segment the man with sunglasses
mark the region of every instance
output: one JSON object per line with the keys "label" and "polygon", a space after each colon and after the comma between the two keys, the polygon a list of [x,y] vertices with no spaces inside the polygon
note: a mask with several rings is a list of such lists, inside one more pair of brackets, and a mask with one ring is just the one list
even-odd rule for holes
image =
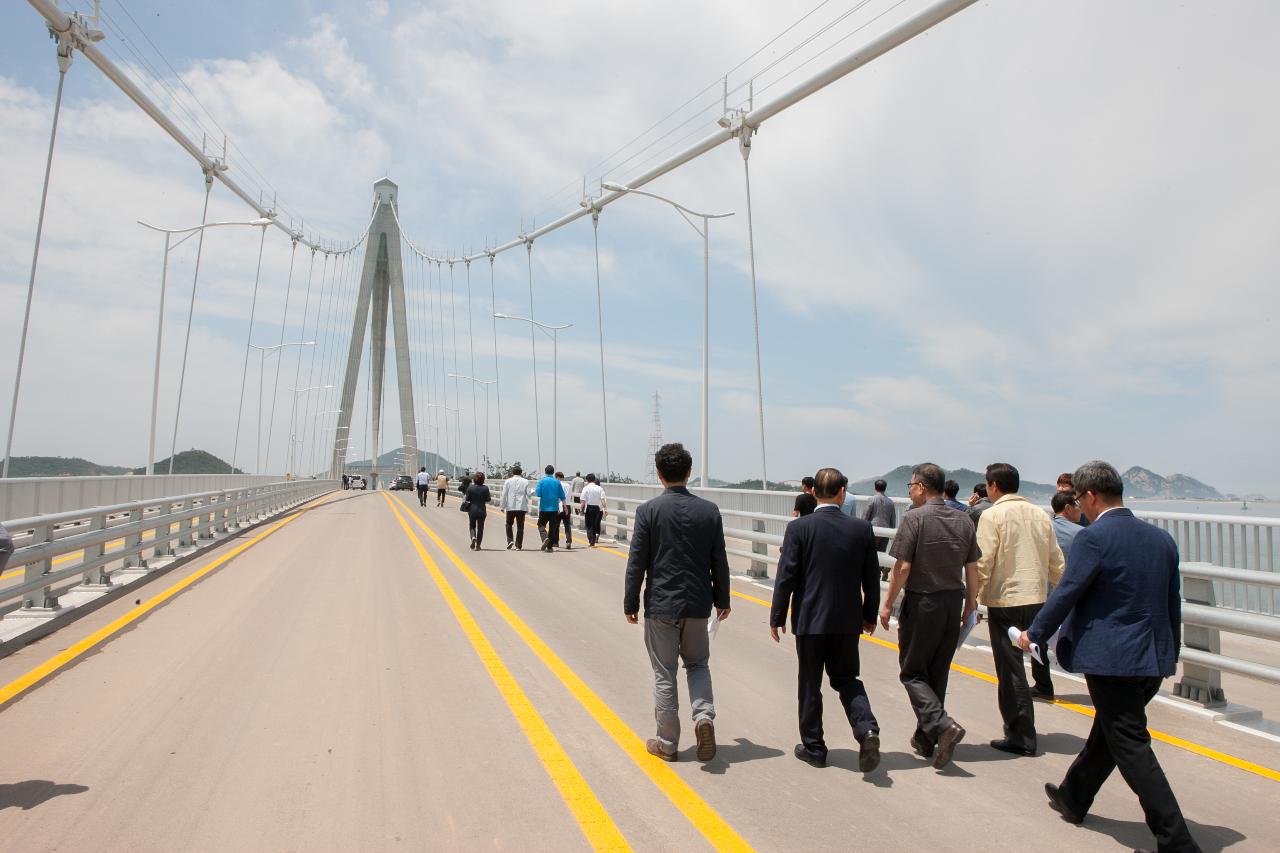
{"label": "man with sunglasses", "polygon": [[933,766],[939,770],[950,761],[956,745],[965,737],[965,729],[946,713],[944,704],[950,666],[957,647],[962,621],[977,607],[975,598],[977,562],[981,555],[974,525],[965,513],[947,506],[942,499],[946,473],[934,463],[924,463],[914,467],[907,489],[913,505],[904,515],[888,553],[897,560],[880,614],[881,625],[888,631],[892,605],[899,592],[906,590],[898,620],[900,677],[919,723],[910,743],[920,757],[933,758]]}

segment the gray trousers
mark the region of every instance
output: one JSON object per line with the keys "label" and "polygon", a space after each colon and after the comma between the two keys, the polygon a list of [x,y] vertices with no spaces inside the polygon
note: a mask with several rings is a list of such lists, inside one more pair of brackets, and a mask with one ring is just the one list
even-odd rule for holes
{"label": "gray trousers", "polygon": [[708,618],[692,619],[645,618],[645,641],[655,676],[654,694],[657,735],[666,753],[671,754],[677,751],[680,731],[678,691],[676,680],[680,659],[684,663],[694,723],[715,718],[712,682],[708,663],[710,650],[709,637],[707,632]]}

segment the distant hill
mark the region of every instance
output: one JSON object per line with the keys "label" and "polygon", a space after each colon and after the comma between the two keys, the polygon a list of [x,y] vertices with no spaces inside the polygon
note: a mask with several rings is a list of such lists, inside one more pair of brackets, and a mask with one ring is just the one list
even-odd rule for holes
{"label": "distant hill", "polygon": [[[411,466],[415,471],[421,467],[425,467],[433,473],[443,469],[451,476],[462,472],[465,467],[456,465],[433,452],[419,450],[417,461]],[[378,467],[382,469],[397,467],[400,463],[400,448],[396,449],[380,455],[378,459]],[[370,468],[370,460],[365,459],[347,462],[347,468],[351,469]]]}
{"label": "distant hill", "polygon": [[[173,474],[241,474],[245,472],[238,468],[233,469],[231,465],[218,457],[205,451],[194,449],[177,453],[173,458]],[[154,470],[157,474],[169,474],[169,457],[155,463]],[[145,467],[133,469],[132,474],[145,474]]]}
{"label": "distant hill", "polygon": [[1140,466],[1134,466],[1122,474],[1126,496],[1136,498],[1220,500],[1225,497],[1216,489],[1189,476],[1176,473],[1166,478]]}
{"label": "distant hill", "polygon": [[[887,483],[886,494],[892,497],[907,497],[907,484],[910,480],[913,465],[902,465],[879,477],[870,477],[850,484],[849,490],[858,494],[871,494],[874,490],[874,480],[883,478]],[[950,469],[944,467],[948,479],[954,479],[960,485],[959,499],[964,502],[972,492],[973,485],[985,482],[985,473],[962,467]],[[1035,501],[1048,501],[1056,490],[1056,485],[1039,483],[1023,479],[1020,484],[1019,493],[1028,499]]]}
{"label": "distant hill", "polygon": [[100,465],[78,457],[15,456],[10,459],[10,476],[15,477],[100,476],[125,474],[130,470],[126,467]]}

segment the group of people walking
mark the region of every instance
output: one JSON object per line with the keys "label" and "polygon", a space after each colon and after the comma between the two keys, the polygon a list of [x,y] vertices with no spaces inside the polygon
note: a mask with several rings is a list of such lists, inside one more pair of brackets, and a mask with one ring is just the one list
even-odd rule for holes
{"label": "group of people walking", "polygon": [[[1100,787],[1116,767],[1137,795],[1160,851],[1199,851],[1150,744],[1145,707],[1177,666],[1181,619],[1177,548],[1169,534],[1140,520],[1123,506],[1123,483],[1115,467],[1097,460],[1079,467],[1054,505],[1054,519],[1019,495],[1019,471],[1005,462],[987,466],[984,506],[976,519],[945,501],[946,473],[932,462],[914,466],[908,487],[911,503],[886,550],[891,569],[887,594],[881,599],[880,547],[871,522],[840,511],[849,501],[846,477],[836,468],[823,468],[811,478],[812,512],[796,513],[783,538],[769,620],[770,635],[778,642],[788,623],[797,640],[799,741],[794,756],[819,768],[827,763],[820,688],[824,671],[859,744],[859,769],[868,773],[880,765],[880,726],[860,674],[858,635],[890,630],[893,602],[903,594],[898,620],[899,676],[917,723],[908,740],[916,753],[939,770],[951,762],[967,731],[945,708],[951,662],[981,602],[987,609],[1004,735],[989,746],[1012,755],[1036,755],[1035,713],[1022,655],[1029,652],[1043,666],[1039,696],[1052,699],[1046,646],[1056,633],[1059,664],[1084,675],[1096,711],[1088,741],[1059,784],[1045,784],[1049,805],[1070,823],[1084,820]],[[680,730],[676,674],[684,662],[699,761],[716,756],[715,707],[710,669],[709,629],[730,616],[729,572],[719,509],[686,489],[693,459],[680,444],[667,444],[656,453],[655,464],[665,492],[638,506],[625,579],[623,607],[626,622],[637,625],[644,605],[644,639],[654,674],[656,734],[645,743],[648,752],[665,761],[676,761]],[[1058,541],[1072,507],[1082,512],[1089,525],[1070,531],[1066,555]]]}

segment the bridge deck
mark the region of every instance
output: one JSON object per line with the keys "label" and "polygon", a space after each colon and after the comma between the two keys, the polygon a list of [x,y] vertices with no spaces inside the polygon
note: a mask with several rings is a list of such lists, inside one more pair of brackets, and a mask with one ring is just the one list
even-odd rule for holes
{"label": "bridge deck", "polygon": [[[794,650],[768,639],[766,589],[735,579],[734,613],[713,643],[720,755],[708,765],[693,761],[688,720],[680,762],[668,765],[643,754],[642,739],[652,733],[651,675],[639,628],[625,624],[620,613],[624,558],[610,548],[541,554],[529,528],[524,552],[503,551],[500,519],[491,516],[484,553],[467,551],[465,519],[455,507],[419,509],[412,498],[362,493],[336,495],[286,524],[250,534],[261,540],[7,705],[0,714],[6,780],[0,783],[0,849],[188,850],[581,849],[627,843],[637,849],[693,850],[744,843],[760,850],[846,849],[862,841],[896,849],[1112,850],[1152,844],[1135,799],[1117,775],[1107,784],[1083,827],[1065,825],[1047,808],[1040,786],[1060,778],[1090,726],[1081,708],[1036,706],[1042,756],[1014,759],[985,746],[1000,733],[988,652],[966,648],[958,654],[947,706],[969,731],[952,767],[936,773],[906,745],[914,723],[897,675],[892,634],[864,644],[863,676],[882,727],[884,763],[865,777],[856,771],[856,745],[829,692],[827,722],[831,767],[818,771],[790,757],[796,734]],[[1185,710],[1154,703],[1150,726],[1183,743],[1157,742],[1156,751],[1204,850],[1275,850],[1280,844],[1275,814],[1280,744],[1209,722]],[[9,684],[137,609],[132,598],[115,603],[0,662],[0,684]],[[239,543],[230,542],[139,592],[142,603],[215,564]],[[1087,707],[1083,685],[1059,676],[1061,698]]]}

